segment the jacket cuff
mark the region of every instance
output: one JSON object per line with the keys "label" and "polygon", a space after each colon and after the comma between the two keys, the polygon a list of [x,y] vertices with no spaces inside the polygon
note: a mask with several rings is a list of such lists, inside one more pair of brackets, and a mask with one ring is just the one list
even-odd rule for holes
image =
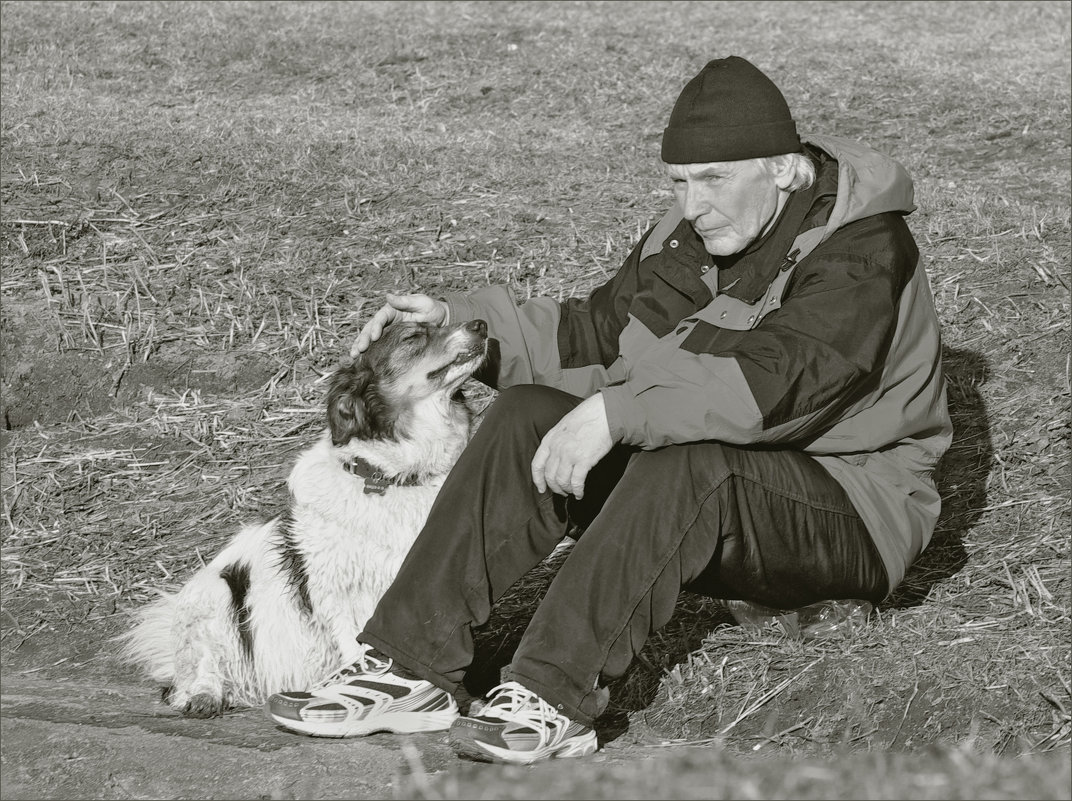
{"label": "jacket cuff", "polygon": [[642,422],[642,414],[632,393],[626,386],[619,384],[604,387],[599,390],[603,396],[608,425],[612,441],[635,445],[641,445],[637,440],[637,433]]}
{"label": "jacket cuff", "polygon": [[454,324],[469,321],[475,319],[477,315],[476,306],[466,294],[458,293],[444,295],[443,300],[447,305],[448,311],[448,324]]}

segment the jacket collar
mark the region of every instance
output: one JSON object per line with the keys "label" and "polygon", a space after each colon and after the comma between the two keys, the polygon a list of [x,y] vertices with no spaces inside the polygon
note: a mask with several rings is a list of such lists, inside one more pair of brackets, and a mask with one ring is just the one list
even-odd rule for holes
{"label": "jacket collar", "polygon": [[[791,193],[779,217],[770,231],[763,237],[740,253],[727,257],[716,257],[714,261],[718,271],[720,292],[752,304],[765,294],[797,237],[804,230],[824,224],[836,192],[836,167],[832,175],[821,162],[817,167],[816,180],[810,188]],[[813,214],[813,209],[824,197],[827,201],[825,213]],[[834,181],[831,188],[829,178]]]}

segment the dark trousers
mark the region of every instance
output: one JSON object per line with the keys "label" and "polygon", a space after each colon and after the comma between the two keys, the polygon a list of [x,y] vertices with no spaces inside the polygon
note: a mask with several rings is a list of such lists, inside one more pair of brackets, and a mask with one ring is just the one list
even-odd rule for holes
{"label": "dark trousers", "polygon": [[618,446],[589,473],[582,501],[535,490],[529,464],[544,434],[582,399],[547,387],[524,386],[506,390],[496,399],[440,492],[422,532],[360,637],[405,667],[448,691],[456,690],[473,658],[472,628],[488,621],[495,602],[554,549],[573,521],[584,528],[527,627],[511,664],[514,678],[574,719],[589,726],[607,705],[607,693],[597,685],[622,675],[649,635],[669,621],[682,588],[721,598],[741,598],[780,608],[792,608],[828,598],[860,598],[878,602],[888,593],[887,577],[878,552],[845,492],[817,462],[799,451],[737,448],[714,442],[674,445],[649,452]]}

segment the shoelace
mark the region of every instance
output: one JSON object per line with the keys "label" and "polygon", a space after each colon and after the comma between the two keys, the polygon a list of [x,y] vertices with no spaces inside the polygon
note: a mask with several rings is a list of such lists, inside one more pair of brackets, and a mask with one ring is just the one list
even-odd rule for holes
{"label": "shoelace", "polygon": [[480,711],[481,716],[492,714],[507,722],[515,722],[536,730],[540,736],[540,747],[546,746],[550,733],[548,724],[554,724],[556,729],[564,724],[557,719],[562,717],[558,710],[535,693],[516,682],[511,681],[499,685],[490,692],[491,699]]}
{"label": "shoelace", "polygon": [[389,671],[393,663],[390,659],[384,661],[372,656],[366,651],[356,661],[340,667],[327,678],[318,684],[315,689],[320,689],[359,675],[381,675]]}

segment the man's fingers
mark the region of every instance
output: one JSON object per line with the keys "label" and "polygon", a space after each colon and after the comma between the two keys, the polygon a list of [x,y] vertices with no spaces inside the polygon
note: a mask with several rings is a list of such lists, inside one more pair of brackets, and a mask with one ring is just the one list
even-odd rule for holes
{"label": "man's fingers", "polygon": [[351,350],[351,355],[355,357],[369,348],[371,343],[380,337],[385,326],[398,315],[397,311],[389,306],[385,306],[378,310],[374,315],[362,328]]}
{"label": "man's fingers", "polygon": [[[576,473],[576,466],[570,461],[561,459],[555,460],[553,456],[545,470],[546,482],[549,489],[556,494],[565,496],[573,493]],[[583,493],[583,477],[580,482]]]}
{"label": "man's fingers", "polygon": [[572,468],[569,464],[563,463],[555,448],[554,443],[548,444],[546,437],[534,456],[531,469],[534,484],[539,492],[551,491],[556,494],[564,495],[568,494],[571,480]]}
{"label": "man's fingers", "polygon": [[578,465],[574,469],[570,483],[570,492],[578,500],[583,497],[586,478],[588,470],[583,468]]}
{"label": "man's fingers", "polygon": [[429,297],[422,295],[399,295],[387,294],[386,299],[389,307],[404,312],[420,313],[428,311],[429,303]]}
{"label": "man's fingers", "polygon": [[390,306],[383,306],[372,318],[369,323],[375,335],[372,338],[377,340],[385,327],[394,320],[402,316],[399,311]]}
{"label": "man's fingers", "polygon": [[565,495],[568,491],[568,476],[564,480],[562,476],[557,473],[553,475],[549,475],[547,480],[548,488],[554,493],[560,495]]}
{"label": "man's fingers", "polygon": [[545,444],[541,443],[536,452],[531,463],[530,470],[534,485],[541,494],[547,491],[547,483],[545,477],[545,469],[549,451]]}
{"label": "man's fingers", "polygon": [[364,326],[354,343],[351,350],[351,355],[356,358],[361,353],[368,349],[372,341],[379,338],[382,328],[374,324],[374,320]]}

